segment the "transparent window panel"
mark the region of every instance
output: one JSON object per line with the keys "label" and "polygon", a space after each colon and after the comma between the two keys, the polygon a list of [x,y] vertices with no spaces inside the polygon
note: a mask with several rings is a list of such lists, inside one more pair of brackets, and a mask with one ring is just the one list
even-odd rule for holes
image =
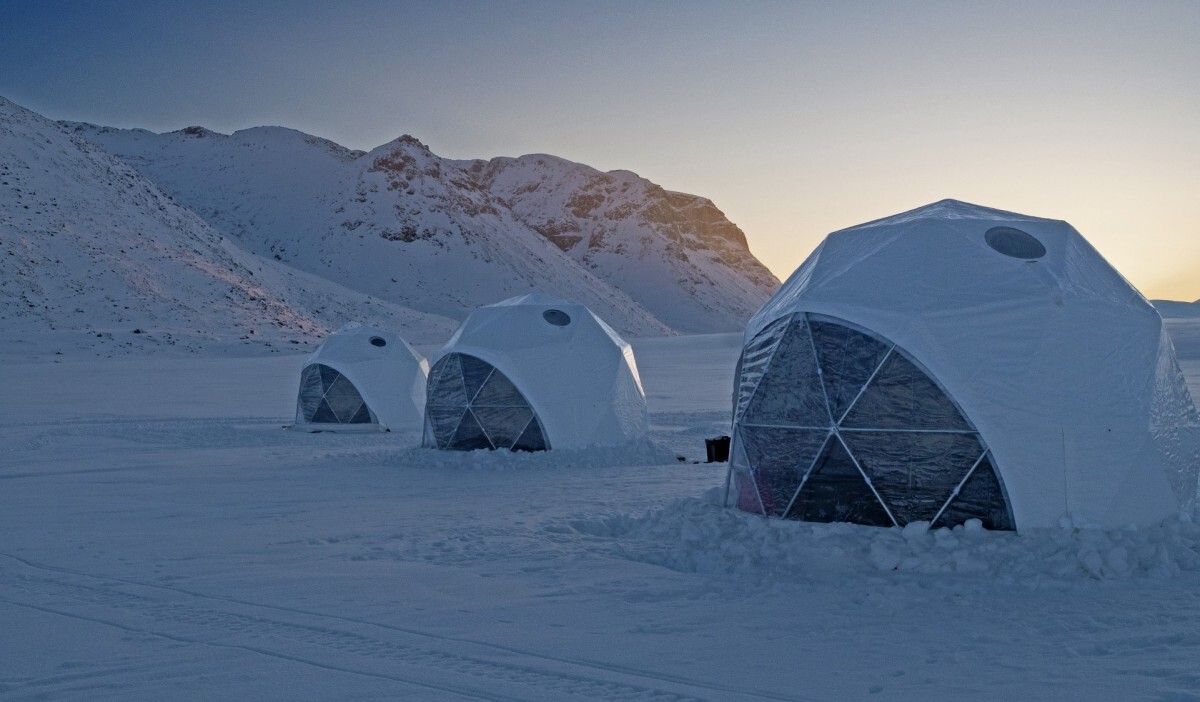
{"label": "transparent window panel", "polygon": [[751,473],[747,471],[735,470],[732,475],[731,496],[737,509],[749,513],[763,515],[763,510],[755,481]]}
{"label": "transparent window panel", "polygon": [[492,445],[478,421],[469,409],[463,416],[457,430],[454,435],[449,447],[453,449],[466,451],[480,449],[493,449]]}
{"label": "transparent window panel", "polygon": [[980,519],[984,527],[990,530],[1014,530],[1015,528],[1002,488],[989,457],[985,456],[971,476],[960,490],[959,494],[946,508],[933,526],[938,527],[954,526],[972,518]]}
{"label": "transparent window panel", "polygon": [[543,431],[538,419],[535,415],[529,423],[521,435],[513,445],[511,450],[536,451],[547,450],[550,448],[549,444],[545,439]]}
{"label": "transparent window panel", "polygon": [[473,401],[480,389],[494,369],[491,365],[475,357],[464,354],[458,354],[461,363],[463,380],[468,401]]}
{"label": "transparent window panel", "polygon": [[426,414],[432,435],[438,448],[449,448],[466,411],[465,407],[429,407]]}
{"label": "transparent window panel", "polygon": [[809,324],[832,414],[835,420],[840,419],[888,352],[890,345],[842,325],[816,318],[810,318]]}
{"label": "transparent window panel", "polygon": [[497,370],[493,370],[491,374],[471,403],[473,407],[529,407],[528,403],[521,393],[505,375]]}
{"label": "transparent window panel", "polygon": [[352,383],[343,375],[339,375],[333,383],[328,388],[326,392],[326,397],[335,396],[351,397],[361,399],[360,394]]}
{"label": "transparent window panel", "polygon": [[303,369],[298,399],[298,421],[307,422],[312,422],[318,410],[324,395],[324,390],[321,378],[321,370],[317,364],[307,366]]}
{"label": "transparent window panel", "polygon": [[874,526],[892,527],[893,522],[865,481],[842,444],[834,438],[827,443],[818,461],[798,494],[786,516],[791,519],[819,522],[850,522]]}
{"label": "transparent window panel", "polygon": [[753,467],[754,477],[761,496],[763,508],[768,516],[782,516],[808,470],[829,436],[828,430],[813,430],[759,427],[743,425],[739,430],[747,458]]}
{"label": "transparent window panel", "polygon": [[363,424],[372,423],[375,421],[366,404],[364,402],[349,421],[349,423],[358,424]]}
{"label": "transparent window panel", "polygon": [[344,423],[349,423],[363,405],[361,398],[354,396],[337,396],[327,395],[325,401],[337,417],[339,422]]}
{"label": "transparent window panel", "polygon": [[317,364],[317,366],[320,370],[321,377],[324,389],[328,389],[340,375],[340,373],[332,368],[323,364]]}
{"label": "transparent window panel", "polygon": [[913,521],[931,521],[984,451],[975,434],[946,434],[932,433],[843,431],[842,437],[900,525]]}
{"label": "transparent window panel", "polygon": [[533,417],[533,410],[528,407],[483,407],[475,405],[471,410],[497,449],[510,448],[515,444]]}
{"label": "transparent window panel", "polygon": [[735,417],[740,417],[744,414],[755,391],[775,351],[783,337],[791,318],[787,317],[776,321],[759,333],[744,350],[739,358],[737,372],[735,376]]}
{"label": "transparent window panel", "polygon": [[309,421],[313,423],[340,423],[336,415],[325,400],[322,399],[312,417]]}
{"label": "transparent window panel", "polygon": [[468,399],[463,381],[459,354],[451,354],[439,360],[431,370],[427,406],[450,407],[465,408]]}
{"label": "transparent window panel", "polygon": [[831,423],[806,322],[803,317],[798,317],[787,329],[759,382],[742,420],[747,423],[778,424],[811,427],[828,427]]}
{"label": "transparent window panel", "polygon": [[843,421],[842,427],[883,429],[971,430],[953,402],[930,378],[897,350],[888,357],[883,366]]}

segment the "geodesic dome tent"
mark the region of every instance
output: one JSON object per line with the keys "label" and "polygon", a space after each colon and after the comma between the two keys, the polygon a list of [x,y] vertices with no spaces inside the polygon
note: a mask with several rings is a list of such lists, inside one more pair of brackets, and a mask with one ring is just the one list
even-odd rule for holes
{"label": "geodesic dome tent", "polygon": [[424,446],[460,450],[486,449],[543,450],[618,444],[644,437],[647,433],[646,402],[632,349],[620,336],[584,306],[541,294],[527,294],[474,310],[442,350],[430,371]]}
{"label": "geodesic dome tent", "polygon": [[728,504],[749,512],[808,521],[847,521],[886,526],[929,520],[935,528],[978,518],[991,530],[1057,526],[1062,518],[1103,527],[1150,524],[1193,509],[1200,463],[1200,422],[1159,313],[1068,224],[948,200],[830,234],[748,324],[736,381]]}
{"label": "geodesic dome tent", "polygon": [[398,336],[374,327],[351,323],[333,334],[307,359],[302,370],[294,429],[312,431],[398,430],[421,428],[429,363]]}

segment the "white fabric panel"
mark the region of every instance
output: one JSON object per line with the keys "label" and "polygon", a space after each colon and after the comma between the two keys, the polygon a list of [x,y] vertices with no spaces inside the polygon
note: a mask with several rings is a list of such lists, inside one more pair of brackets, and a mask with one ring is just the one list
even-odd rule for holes
{"label": "white fabric panel", "polygon": [[[552,448],[575,448],[622,443],[647,436],[648,428],[645,396],[631,346],[586,307],[540,293],[532,293],[474,310],[435,358],[434,362],[451,352],[475,356],[494,366],[512,381],[535,410]],[[546,320],[547,310],[566,312],[571,322],[561,326]]]}
{"label": "white fabric panel", "polygon": [[[772,322],[798,311],[826,314],[859,325],[895,342],[915,357],[955,399],[991,449],[1019,528],[1055,526],[1063,516],[1104,527],[1149,524],[1193,507],[1200,458],[1200,422],[1157,311],[1066,222],[1036,218],[949,200],[830,234],[748,324],[745,344]],[[1047,254],[1033,262],[1007,256],[988,247],[984,234],[994,226],[1010,226],[1029,233],[1045,246]]]}
{"label": "white fabric panel", "polygon": [[[394,430],[422,429],[428,368],[428,361],[396,334],[358,323],[350,323],[331,335],[305,362],[305,367],[318,363],[334,368],[353,384],[383,428]],[[362,431],[362,425],[321,424],[317,425],[297,425],[298,429],[319,428],[323,431]],[[378,347],[369,342],[377,336],[386,344]]]}

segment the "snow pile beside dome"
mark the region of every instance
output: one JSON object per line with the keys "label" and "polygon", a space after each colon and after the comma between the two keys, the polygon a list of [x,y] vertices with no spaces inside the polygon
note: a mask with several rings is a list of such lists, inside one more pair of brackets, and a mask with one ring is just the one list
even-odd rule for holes
{"label": "snow pile beside dome", "polygon": [[587,536],[613,538],[625,557],[683,572],[732,575],[754,579],[812,582],[893,572],[919,576],[952,575],[955,581],[972,576],[999,583],[1032,587],[1057,582],[1174,577],[1182,572],[1200,570],[1200,524],[1172,519],[1152,528],[1105,530],[1066,525],[1060,528],[1034,529],[1019,534],[983,530],[976,519],[955,527],[930,531],[924,522],[910,523],[907,527],[883,529],[846,523],[815,523],[768,519],[720,507],[723,490],[715,489],[701,498],[683,499],[640,516],[618,515],[571,521],[572,529]]}

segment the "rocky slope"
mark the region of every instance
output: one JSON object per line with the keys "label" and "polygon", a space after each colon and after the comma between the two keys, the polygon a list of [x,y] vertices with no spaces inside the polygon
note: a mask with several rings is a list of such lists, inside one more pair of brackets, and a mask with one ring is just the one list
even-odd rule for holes
{"label": "rocky slope", "polygon": [[196,127],[165,134],[68,123],[68,127],[120,157],[213,225],[255,252],[373,296],[435,314],[461,319],[473,307],[538,288],[588,305],[620,331],[635,336],[677,332],[698,333],[739,330],[779,283],[748,251],[744,235],[708,200],[665,190],[627,171],[604,172],[546,155],[458,162],[439,157],[407,135],[364,154],[297,131],[273,127],[248,129],[226,136]]}
{"label": "rocky slope", "polygon": [[111,353],[125,350],[310,344],[346,321],[359,320],[386,325],[421,341],[445,338],[455,326],[452,320],[386,303],[250,253],[206,224],[124,163],[65,128],[0,97],[0,319],[4,350],[37,352],[57,348]]}

